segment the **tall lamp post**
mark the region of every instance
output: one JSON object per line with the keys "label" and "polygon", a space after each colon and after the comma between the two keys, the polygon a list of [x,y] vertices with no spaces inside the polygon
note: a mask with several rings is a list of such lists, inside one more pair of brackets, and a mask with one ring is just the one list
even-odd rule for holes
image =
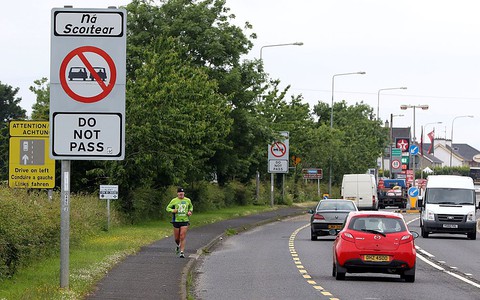
{"label": "tall lamp post", "polygon": [[[269,45],[265,45],[260,48],[260,60],[263,64],[263,55],[262,57],[263,52],[263,48],[273,47],[292,46],[301,46],[305,43],[301,42],[296,42],[292,43],[274,44]],[[273,208],[274,202],[274,175],[275,174],[271,173],[271,192],[270,199],[271,205]],[[257,200],[259,196],[259,173],[257,170],[257,178],[256,183],[257,181],[256,195]]]}
{"label": "tall lamp post", "polygon": [[405,115],[401,114],[397,115],[391,114],[390,117],[390,156],[389,165],[390,163],[389,170],[389,174],[391,179],[394,179],[392,172],[392,149],[394,144],[393,137],[393,131],[394,117],[402,117]]}
{"label": "tall lamp post", "polygon": [[453,135],[454,121],[459,118],[464,118],[469,117],[467,118],[472,118],[475,116],[471,115],[466,115],[462,116],[458,116],[456,117],[452,120],[451,135],[451,141],[450,158],[450,167],[452,167],[452,163],[453,149]]}
{"label": "tall lamp post", "polygon": [[305,43],[301,42],[296,42],[292,43],[287,43],[279,44],[265,45],[260,48],[260,60],[262,60],[262,56],[263,48],[272,47],[290,46],[301,46]]}
{"label": "tall lamp post", "polygon": [[[333,116],[334,96],[334,86],[335,78],[336,76],[355,75],[361,75],[366,74],[366,72],[360,71],[361,72],[356,72],[344,73],[334,74],[332,77],[332,94],[331,107],[330,126],[331,130],[333,127]],[[332,153],[330,156],[329,176],[329,183],[328,192],[331,197],[332,177]]]}
{"label": "tall lamp post", "polygon": [[378,90],[377,105],[377,119],[380,119],[379,111],[380,99],[380,93],[381,91],[390,90],[402,89],[404,90],[408,88],[406,87],[395,87],[393,88],[383,88]]}
{"label": "tall lamp post", "polygon": [[[416,124],[415,117],[415,110],[416,108],[420,108],[423,110],[428,110],[429,106],[427,105],[402,105],[399,107],[403,110],[407,110],[405,109],[412,108],[413,110],[413,140],[412,144],[416,144],[416,140],[415,125]],[[415,159],[412,164],[413,176],[413,181],[412,185],[415,186]]]}
{"label": "tall lamp post", "polygon": [[[380,117],[379,113],[380,99],[380,93],[381,91],[390,90],[403,89],[407,89],[407,87],[393,87],[391,88],[383,88],[378,90],[377,97],[377,120],[381,120]],[[384,176],[385,171],[384,166],[384,153],[385,151],[383,149],[381,156],[381,165],[382,175]],[[378,176],[379,172],[377,165],[376,168],[376,174],[378,180]]]}

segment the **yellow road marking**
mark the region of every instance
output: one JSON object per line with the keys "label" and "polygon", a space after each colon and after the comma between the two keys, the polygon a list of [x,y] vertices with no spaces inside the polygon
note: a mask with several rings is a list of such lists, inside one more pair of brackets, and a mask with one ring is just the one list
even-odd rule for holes
{"label": "yellow road marking", "polygon": [[[321,291],[321,293],[325,296],[331,296],[333,295],[329,292],[324,290],[324,288],[318,285],[317,284],[314,280],[308,280],[312,278],[310,277],[312,276],[308,275],[308,271],[305,269],[300,260],[298,253],[296,252],[294,244],[296,236],[300,231],[310,226],[310,224],[307,224],[295,230],[291,235],[289,239],[289,248],[292,258],[294,262],[297,266],[297,268],[304,278],[307,279],[307,283],[311,285],[315,290]],[[330,298],[330,300],[341,300],[338,298]]]}

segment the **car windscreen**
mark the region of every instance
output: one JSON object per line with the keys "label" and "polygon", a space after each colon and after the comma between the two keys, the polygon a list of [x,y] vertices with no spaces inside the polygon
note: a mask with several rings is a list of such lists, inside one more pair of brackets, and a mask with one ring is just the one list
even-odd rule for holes
{"label": "car windscreen", "polygon": [[335,202],[325,201],[321,201],[318,206],[316,210],[339,210],[354,211],[356,210],[354,205],[353,202],[349,201]]}
{"label": "car windscreen", "polygon": [[406,230],[405,224],[403,220],[399,218],[395,218],[378,216],[368,216],[362,217],[353,218],[349,224],[348,228],[359,231],[373,232],[390,233],[397,232],[401,232]]}
{"label": "car windscreen", "polygon": [[475,191],[466,189],[444,188],[430,188],[426,190],[425,199],[426,203],[435,204],[444,204],[463,205],[468,204],[475,205]]}

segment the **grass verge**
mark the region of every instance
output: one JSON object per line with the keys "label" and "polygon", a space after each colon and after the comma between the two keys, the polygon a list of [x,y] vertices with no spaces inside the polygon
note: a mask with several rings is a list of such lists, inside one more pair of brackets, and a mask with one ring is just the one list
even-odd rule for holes
{"label": "grass verge", "polygon": [[[69,285],[68,289],[60,289],[60,260],[59,256],[36,262],[25,268],[20,269],[12,279],[0,281],[0,299],[63,299],[83,299],[94,288],[96,283],[116,264],[122,261],[125,257],[138,251],[140,247],[171,235],[171,224],[167,221],[150,221],[138,225],[113,227],[108,231],[100,231],[95,236],[90,237],[75,245],[70,247]],[[273,209],[268,206],[251,206],[232,207],[216,211],[195,214],[192,218],[192,228],[224,220],[265,211]]]}

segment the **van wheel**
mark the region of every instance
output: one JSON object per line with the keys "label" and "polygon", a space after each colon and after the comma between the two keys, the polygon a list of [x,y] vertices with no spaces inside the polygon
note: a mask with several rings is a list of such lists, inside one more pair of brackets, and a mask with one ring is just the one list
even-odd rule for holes
{"label": "van wheel", "polygon": [[429,233],[423,228],[425,227],[421,227],[421,235],[423,238],[427,238],[429,237]]}
{"label": "van wheel", "polygon": [[471,232],[467,233],[467,235],[468,239],[475,240],[476,240],[476,232]]}

